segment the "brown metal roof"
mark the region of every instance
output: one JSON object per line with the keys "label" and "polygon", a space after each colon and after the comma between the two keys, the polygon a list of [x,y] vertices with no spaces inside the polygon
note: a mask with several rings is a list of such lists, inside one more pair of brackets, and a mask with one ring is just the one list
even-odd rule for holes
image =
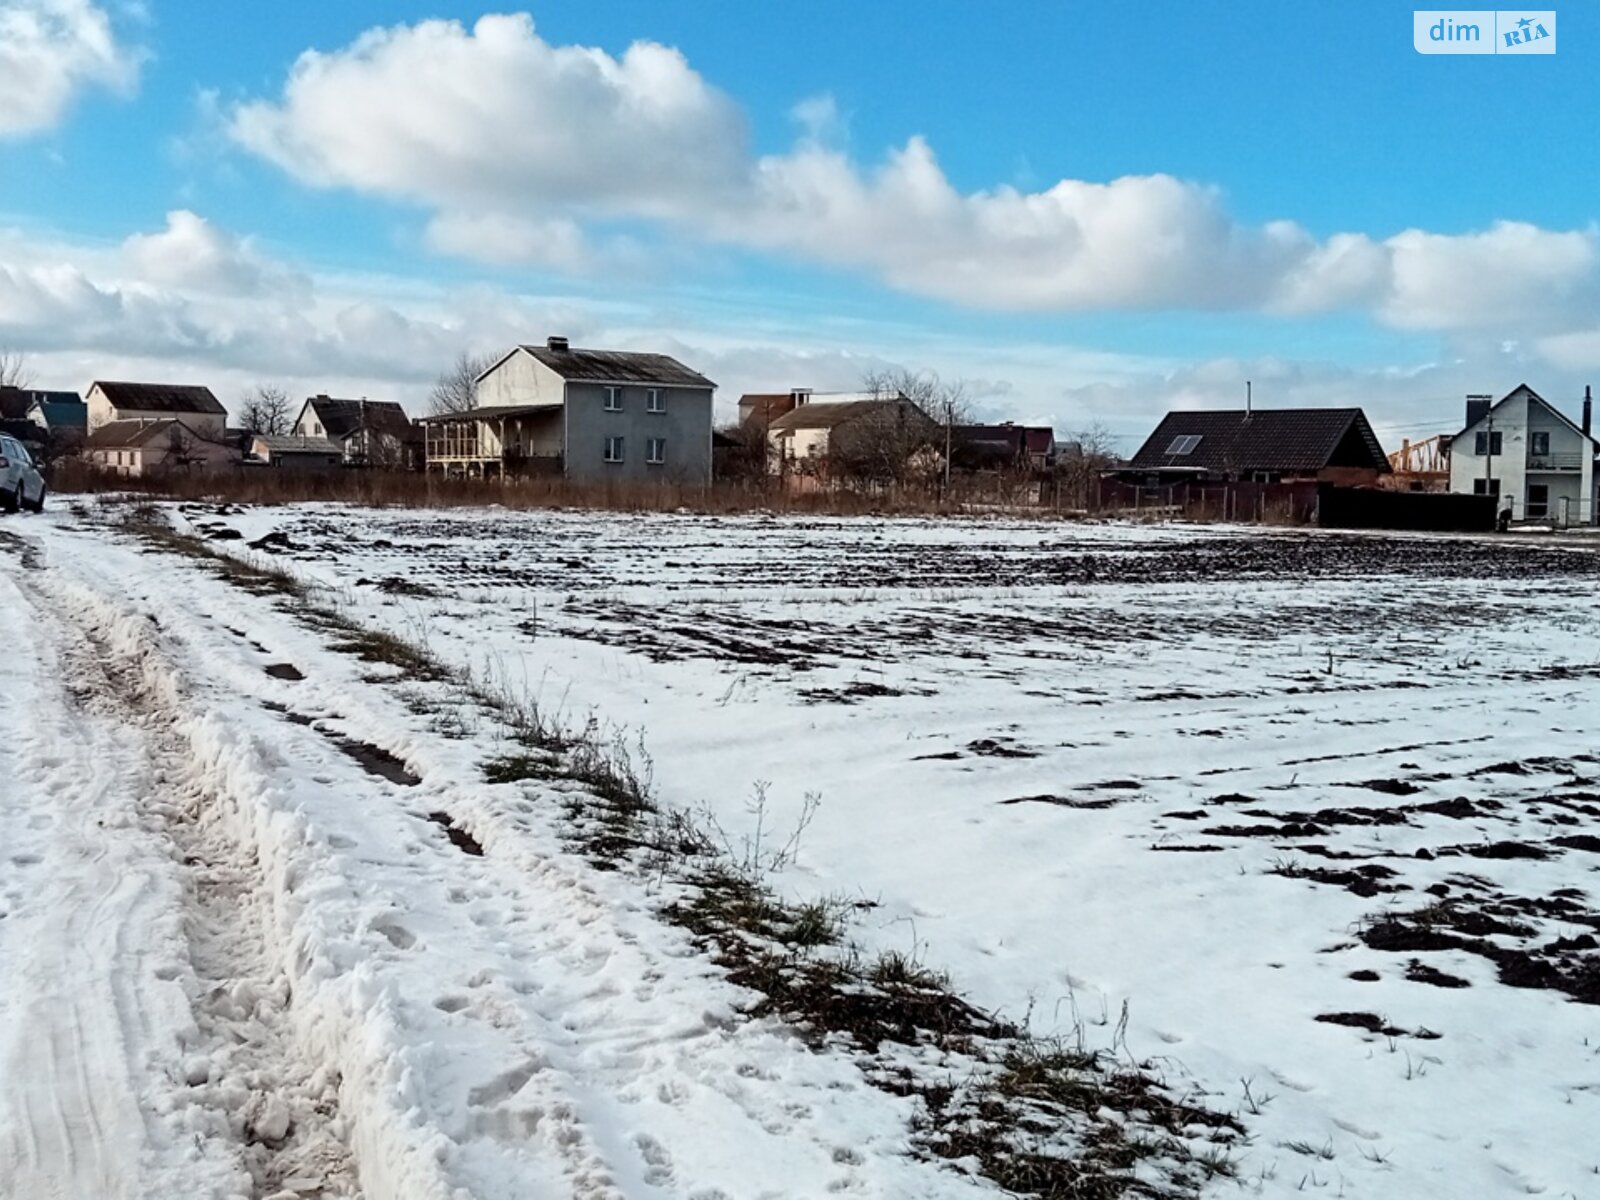
{"label": "brown metal roof", "polygon": [[181,426],[175,418],[155,421],[144,421],[130,420],[110,422],[97,427],[88,434],[87,446],[92,449],[114,448],[125,449],[141,447]]}
{"label": "brown metal roof", "polygon": [[202,386],[136,383],[109,381],[97,381],[91,388],[97,385],[111,404],[121,410],[183,414],[226,415],[226,410],[208,388]]}
{"label": "brown metal roof", "polygon": [[847,422],[878,411],[893,409],[900,401],[887,399],[883,400],[862,400],[839,402],[811,402],[800,406],[772,420],[768,429],[774,433],[804,429],[831,429]]}
{"label": "brown metal roof", "polygon": [[1280,409],[1185,411],[1169,412],[1128,464],[1133,469],[1181,468],[1220,474],[1259,470],[1284,471],[1317,471],[1332,466],[1368,467],[1386,473],[1390,465],[1361,408]]}
{"label": "brown metal roof", "polygon": [[712,381],[667,355],[577,348],[552,349],[547,345],[521,345],[522,349],[568,381],[708,388],[716,387]]}

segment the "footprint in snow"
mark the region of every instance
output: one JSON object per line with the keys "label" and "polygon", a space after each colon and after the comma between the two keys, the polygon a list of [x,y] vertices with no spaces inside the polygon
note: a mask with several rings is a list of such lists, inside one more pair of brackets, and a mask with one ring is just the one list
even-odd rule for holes
{"label": "footprint in snow", "polygon": [[415,945],[417,940],[414,934],[404,927],[391,919],[384,918],[373,922],[369,927],[372,931],[380,934],[398,949],[409,949]]}
{"label": "footprint in snow", "polygon": [[635,1136],[634,1142],[646,1166],[644,1181],[651,1186],[660,1186],[670,1182],[673,1177],[673,1161],[669,1152],[662,1144],[649,1134],[641,1132]]}
{"label": "footprint in snow", "polygon": [[1332,1121],[1337,1127],[1354,1136],[1369,1141],[1375,1141],[1380,1139],[1382,1135],[1378,1132],[1369,1130],[1350,1122],[1336,1118]]}

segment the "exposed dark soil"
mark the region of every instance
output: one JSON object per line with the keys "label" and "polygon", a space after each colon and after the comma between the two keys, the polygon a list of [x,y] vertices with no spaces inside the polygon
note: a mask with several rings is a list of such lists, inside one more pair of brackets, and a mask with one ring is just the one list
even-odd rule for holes
{"label": "exposed dark soil", "polygon": [[1083,810],[1103,810],[1115,807],[1122,802],[1117,797],[1092,799],[1047,794],[1011,798],[1000,802],[1003,805],[1038,803]]}
{"label": "exposed dark soil", "polygon": [[1408,884],[1388,882],[1397,877],[1397,871],[1379,864],[1369,864],[1346,870],[1304,866],[1290,863],[1276,865],[1269,872],[1286,878],[1303,879],[1326,885],[1341,887],[1361,897],[1369,898],[1381,894],[1410,889]]}
{"label": "exposed dark soil", "polygon": [[1455,989],[1471,987],[1470,981],[1458,976],[1453,975],[1429,965],[1414,957],[1408,962],[1405,977],[1409,980],[1444,988]]}
{"label": "exposed dark soil", "polygon": [[902,690],[871,681],[858,681],[839,688],[821,688],[801,689],[798,694],[806,700],[817,703],[854,704],[866,699],[904,696],[906,693]]}
{"label": "exposed dark soil", "polygon": [[1039,756],[1038,752],[1024,747],[1017,746],[1008,739],[979,739],[968,744],[965,748],[968,754],[980,757],[1011,758],[1034,758]]}
{"label": "exposed dark soil", "polygon": [[428,814],[428,819],[444,829],[449,840],[456,848],[471,856],[480,857],[484,854],[482,845],[469,833],[457,825],[449,812],[435,811]]}
{"label": "exposed dark soil", "polygon": [[306,677],[298,668],[291,664],[285,663],[268,664],[264,669],[265,673],[275,679],[294,682],[303,681]]}
{"label": "exposed dark soil", "polygon": [[1437,1040],[1441,1035],[1425,1028],[1412,1031],[1395,1026],[1379,1015],[1367,1012],[1335,1012],[1316,1015],[1315,1020],[1319,1022],[1360,1029],[1372,1034],[1390,1037],[1407,1037],[1425,1040]]}
{"label": "exposed dark soil", "polygon": [[1500,896],[1489,892],[1466,899],[1447,900],[1414,912],[1382,914],[1360,930],[1361,940],[1373,949],[1408,954],[1446,950],[1464,951],[1494,962],[1500,982],[1511,987],[1560,991],[1578,1002],[1600,1005],[1600,942],[1590,935],[1550,940],[1541,945],[1538,929],[1517,914],[1556,918],[1571,923],[1580,922],[1600,930],[1600,915],[1584,909],[1571,899],[1539,900]]}

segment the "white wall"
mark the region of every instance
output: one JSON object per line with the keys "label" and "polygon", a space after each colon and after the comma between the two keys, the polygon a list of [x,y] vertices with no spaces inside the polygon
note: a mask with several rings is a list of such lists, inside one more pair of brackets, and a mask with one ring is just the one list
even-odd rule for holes
{"label": "white wall", "polygon": [[[1528,519],[1528,487],[1541,485],[1548,491],[1547,517],[1573,524],[1596,524],[1593,465],[1596,444],[1522,388],[1493,408],[1489,415],[1470,426],[1453,440],[1450,456],[1450,491],[1471,494],[1485,477],[1499,480],[1502,508],[1509,507],[1514,520]],[[1492,431],[1501,434],[1501,452],[1491,458],[1476,454],[1477,433]],[[1548,457],[1534,458],[1532,434],[1546,433],[1549,441]],[[1575,463],[1578,469],[1551,470],[1557,464]]]}
{"label": "white wall", "polygon": [[525,351],[518,349],[482,377],[477,384],[477,404],[481,407],[495,407],[533,405],[559,405],[563,403],[565,380]]}

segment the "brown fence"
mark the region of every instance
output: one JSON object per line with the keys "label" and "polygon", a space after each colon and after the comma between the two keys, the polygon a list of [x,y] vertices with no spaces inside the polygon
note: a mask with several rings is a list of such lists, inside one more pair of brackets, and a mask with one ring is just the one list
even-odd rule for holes
{"label": "brown fence", "polygon": [[1286,524],[1316,524],[1327,528],[1473,532],[1494,530],[1496,514],[1494,497],[1445,493],[1415,493],[1340,486],[1326,483],[1183,482],[1157,486],[1139,485],[1108,477],[1101,481],[1099,498],[1101,511],[1154,517],[1175,516],[1198,521],[1231,521]]}

